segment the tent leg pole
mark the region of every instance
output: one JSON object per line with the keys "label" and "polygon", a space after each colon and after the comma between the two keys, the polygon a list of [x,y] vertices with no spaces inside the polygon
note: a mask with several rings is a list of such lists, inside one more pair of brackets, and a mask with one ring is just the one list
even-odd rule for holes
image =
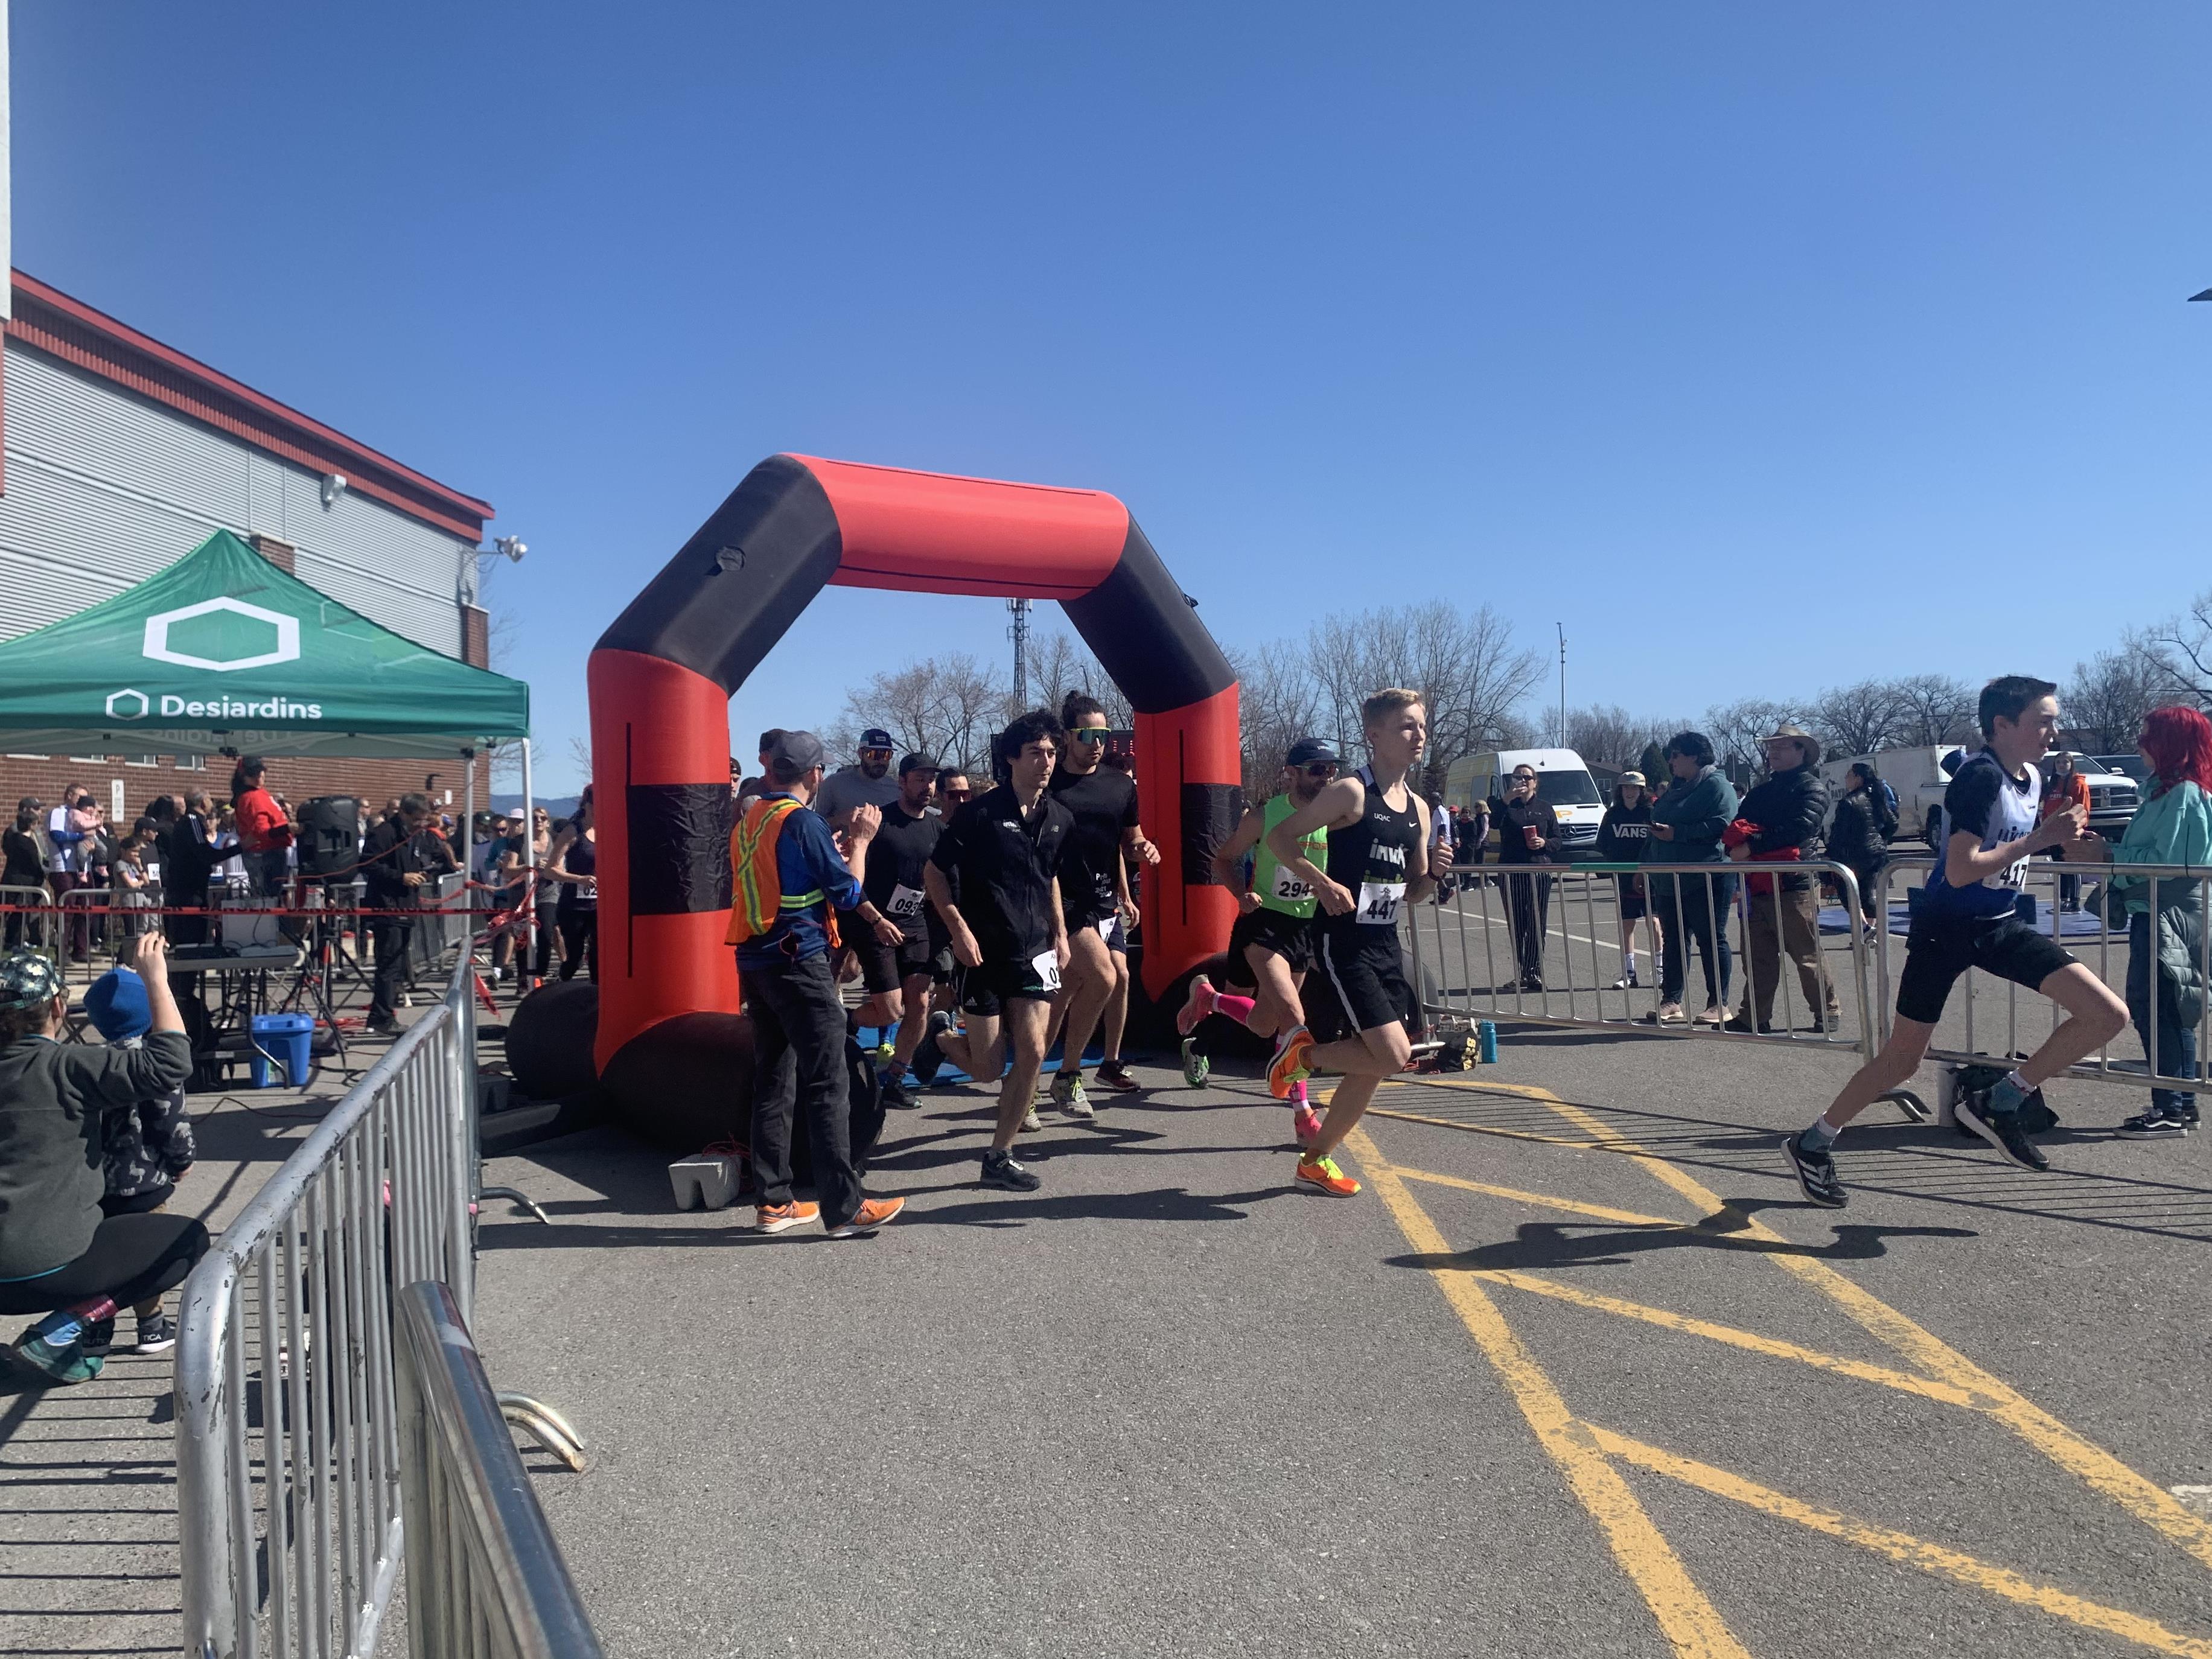
{"label": "tent leg pole", "polygon": [[473,866],[473,821],[476,807],[475,750],[463,750],[465,774],[465,810],[462,821],[461,848],[462,902],[461,957],[464,963],[473,963],[473,920],[476,896],[471,886]]}
{"label": "tent leg pole", "polygon": [[[520,750],[524,868],[532,869],[535,831],[532,746],[529,738],[521,739]],[[516,962],[515,981],[519,994],[535,957],[535,919],[538,908],[536,879],[525,888],[525,900]]]}

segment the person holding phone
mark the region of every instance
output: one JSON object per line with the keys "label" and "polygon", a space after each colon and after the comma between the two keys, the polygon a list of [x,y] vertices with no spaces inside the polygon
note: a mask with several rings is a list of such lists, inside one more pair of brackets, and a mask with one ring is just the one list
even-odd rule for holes
{"label": "person holding phone", "polygon": [[[1525,763],[1516,766],[1508,778],[1504,796],[1489,802],[1490,816],[1499,834],[1498,863],[1504,866],[1540,866],[1553,864],[1554,851],[1562,844],[1563,834],[1554,809],[1540,797],[1538,774]],[[1550,876],[1525,871],[1500,877],[1507,893],[1509,918],[1516,949],[1518,978],[1499,987],[1500,991],[1542,992],[1543,946],[1547,921]]]}

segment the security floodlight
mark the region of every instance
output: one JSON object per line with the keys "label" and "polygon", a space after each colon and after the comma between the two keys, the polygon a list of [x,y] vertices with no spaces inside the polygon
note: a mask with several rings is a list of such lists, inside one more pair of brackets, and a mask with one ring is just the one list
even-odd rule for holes
{"label": "security floodlight", "polygon": [[519,537],[507,536],[495,538],[495,551],[514,562],[520,562],[527,550],[526,545]]}
{"label": "security floodlight", "polygon": [[330,507],[348,488],[348,480],[341,474],[332,472],[324,476],[321,483],[321,502],[325,508]]}

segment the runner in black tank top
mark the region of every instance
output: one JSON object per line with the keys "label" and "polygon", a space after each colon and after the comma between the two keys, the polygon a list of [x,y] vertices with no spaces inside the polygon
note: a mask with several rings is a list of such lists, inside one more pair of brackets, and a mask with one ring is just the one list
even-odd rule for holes
{"label": "runner in black tank top", "polygon": [[[1407,776],[1426,747],[1426,713],[1416,692],[1391,689],[1368,698],[1361,712],[1372,761],[1356,775],[1331,782],[1315,799],[1267,831],[1267,844],[1276,858],[1313,887],[1322,909],[1318,927],[1321,975],[1328,991],[1309,1000],[1310,1017],[1318,1031],[1300,1028],[1287,1034],[1270,1069],[1270,1093],[1285,1099],[1295,1080],[1316,1069],[1341,1073],[1327,1117],[1298,1164],[1297,1180],[1334,1196],[1357,1194],[1359,1183],[1340,1170],[1330,1155],[1356,1125],[1382,1079],[1402,1069],[1412,1052],[1405,1020],[1418,1014],[1403,975],[1398,921],[1405,905],[1425,900],[1451,856],[1448,842],[1429,848],[1430,810],[1412,791]],[[1326,870],[1316,869],[1299,851],[1303,836],[1324,827],[1329,832]]]}

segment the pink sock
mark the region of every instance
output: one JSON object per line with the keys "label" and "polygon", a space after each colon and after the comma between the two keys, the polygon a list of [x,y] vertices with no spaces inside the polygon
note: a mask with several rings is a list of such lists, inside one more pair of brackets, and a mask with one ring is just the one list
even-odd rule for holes
{"label": "pink sock", "polygon": [[1289,1102],[1294,1108],[1304,1107],[1309,1103],[1306,1090],[1306,1084],[1304,1079],[1297,1079],[1291,1084]]}
{"label": "pink sock", "polygon": [[1217,992],[1213,997],[1212,1012],[1225,1016],[1240,1024],[1248,1024],[1255,1006],[1254,999]]}

